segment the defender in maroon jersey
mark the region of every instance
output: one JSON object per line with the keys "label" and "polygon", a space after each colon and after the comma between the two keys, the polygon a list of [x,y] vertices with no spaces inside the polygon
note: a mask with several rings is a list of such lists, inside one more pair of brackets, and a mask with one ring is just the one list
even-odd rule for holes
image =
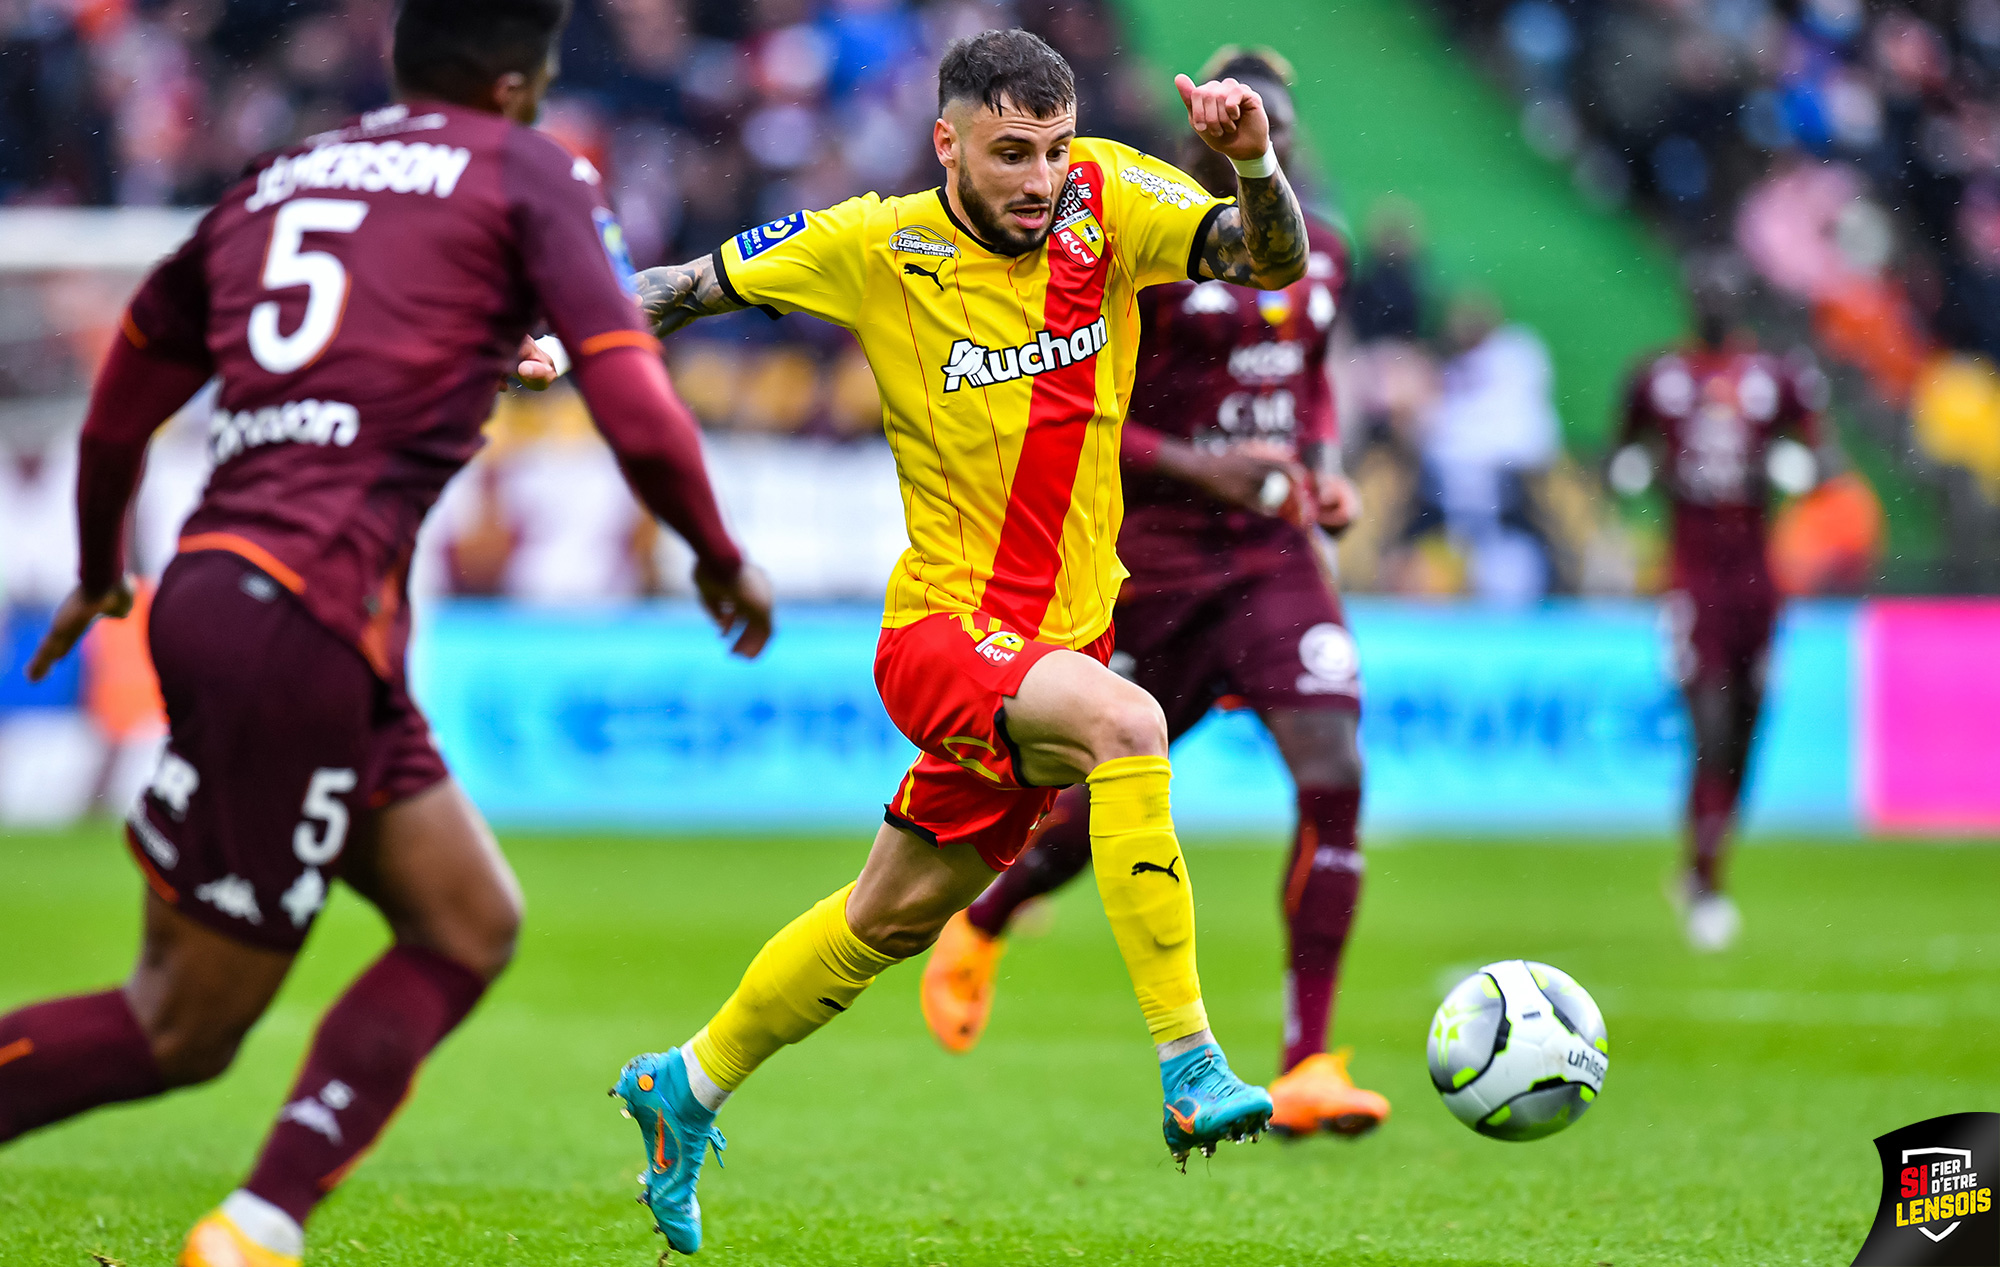
{"label": "defender in maroon jersey", "polygon": [[[1255,709],[1277,743],[1296,783],[1299,818],[1281,892],[1290,941],[1284,1045],[1271,1125],[1287,1134],[1366,1132],[1389,1113],[1384,1097],[1352,1086],[1344,1053],[1324,1050],[1338,966],[1358,895],[1362,864],[1356,837],[1362,769],[1356,734],[1360,700],[1359,658],[1343,617],[1321,528],[1345,529],[1357,509],[1354,490],[1342,476],[1327,351],[1349,262],[1344,236],[1324,219],[1309,217],[1310,254],[1306,277],[1283,291],[1263,292],[1218,281],[1157,286],[1140,293],[1143,340],[1123,445],[1126,509],[1118,550],[1131,574],[1117,602],[1115,666],[1157,698],[1176,739],[1225,699]],[[985,1026],[1006,924],[1023,902],[1062,886],[1090,864],[1087,787],[1063,792],[1017,863],[945,931],[925,970],[922,1002],[932,1031],[949,1051],[969,1051]],[[1232,76],[1254,87],[1265,101],[1281,163],[1288,166],[1295,125],[1288,70],[1274,54],[1229,49],[1213,58],[1203,77]],[[1220,195],[1235,192],[1234,173],[1211,154],[1189,152],[1184,168]]]}
{"label": "defender in maroon jersey", "polygon": [[1664,606],[1694,742],[1694,764],[1686,811],[1685,912],[1688,937],[1698,950],[1722,950],[1735,940],[1740,916],[1723,890],[1721,865],[1738,808],[1763,693],[1766,662],[1780,602],[1767,565],[1767,507],[1775,477],[1793,493],[1805,491],[1826,464],[1813,455],[1825,387],[1817,371],[1790,365],[1732,334],[1731,290],[1725,277],[1698,275],[1691,289],[1699,335],[1688,347],[1654,357],[1630,379],[1611,481],[1621,492],[1639,492],[1659,468],[1672,515],[1671,582]]}
{"label": "defender in maroon jersey", "polygon": [[701,598],[743,655],[756,655],[769,632],[769,587],[724,531],[702,463],[696,427],[668,384],[642,316],[624,288],[629,268],[596,171],[529,127],[552,75],[551,42],[567,17],[567,0],[406,0],[396,22],[394,67],[400,103],[260,161],[138,291],[96,385],[80,446],[81,577],[29,669],[39,677],[99,615],[121,616],[131,600],[120,562],[126,514],[151,433],[213,375],[222,382],[211,435],[216,469],[150,610],[150,641],[171,725],[167,752],[127,831],[147,888],[141,958],[123,989],[32,1006],[0,1018],[0,1142],[105,1103],[142,1098],[218,1076],[279,987],[337,877],[378,906],[395,944],[329,1011],[250,1179],[193,1230],[180,1260],[189,1267],[297,1263],[307,1215],[379,1135],[426,1054],[461,1020],[510,958],[521,916],[518,886],[482,820],[450,778],[405,687],[406,573],[419,525],[446,481],[472,456],[505,375],[539,373],[523,359],[530,326],[545,318],[576,357],[576,382],[640,498],[693,545]]}

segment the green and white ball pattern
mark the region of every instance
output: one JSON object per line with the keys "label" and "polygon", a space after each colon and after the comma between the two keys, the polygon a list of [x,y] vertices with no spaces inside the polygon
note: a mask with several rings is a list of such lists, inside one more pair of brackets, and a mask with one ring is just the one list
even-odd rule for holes
{"label": "green and white ball pattern", "polygon": [[1481,1134],[1512,1141],[1536,1140],[1563,1130],[1582,1116],[1600,1094],[1608,1065],[1608,1037],[1601,1013],[1589,994],[1567,974],[1540,962],[1513,960],[1488,964],[1459,983],[1447,996],[1432,1021],[1427,1047],[1430,1075],[1448,1110]]}

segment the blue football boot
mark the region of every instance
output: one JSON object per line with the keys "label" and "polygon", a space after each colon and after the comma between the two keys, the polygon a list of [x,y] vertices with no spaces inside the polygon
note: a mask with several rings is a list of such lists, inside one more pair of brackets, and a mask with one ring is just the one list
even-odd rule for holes
{"label": "blue football boot", "polygon": [[683,1053],[677,1048],[666,1052],[641,1055],[628,1062],[611,1094],[623,1100],[627,1115],[637,1120],[647,1155],[647,1169],[638,1176],[646,1194],[638,1200],[652,1212],[657,1230],[665,1235],[671,1248],[687,1255],[699,1251],[702,1238],[701,1213],[695,1190],[708,1148],[713,1147],[719,1167],[726,1142],[714,1125],[715,1114],[701,1105],[691,1092]]}
{"label": "blue football boot", "polygon": [[1232,1072],[1220,1048],[1210,1042],[1162,1063],[1161,1071],[1164,1099],[1163,1132],[1173,1158],[1184,1166],[1190,1152],[1198,1149],[1205,1156],[1212,1156],[1219,1141],[1253,1139],[1265,1129],[1273,1110],[1273,1101],[1263,1088],[1245,1083]]}

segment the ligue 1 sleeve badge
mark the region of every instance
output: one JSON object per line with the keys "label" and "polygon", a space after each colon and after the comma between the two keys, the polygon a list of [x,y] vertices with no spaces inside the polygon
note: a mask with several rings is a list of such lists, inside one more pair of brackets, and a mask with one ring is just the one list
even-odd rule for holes
{"label": "ligue 1 sleeve badge", "polygon": [[1877,1137],[1885,1184],[1872,1230],[1854,1261],[1854,1267],[2000,1267],[2000,1210],[1994,1209],[1993,1186],[2000,1173],[2000,1113],[1975,1112],[1941,1116]]}

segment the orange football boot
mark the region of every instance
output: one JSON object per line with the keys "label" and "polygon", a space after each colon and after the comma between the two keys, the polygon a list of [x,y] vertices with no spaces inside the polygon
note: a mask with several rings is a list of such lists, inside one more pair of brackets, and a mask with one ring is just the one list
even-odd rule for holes
{"label": "orange football boot", "polygon": [[301,1259],[267,1249],[249,1238],[221,1209],[216,1209],[198,1222],[190,1233],[177,1261],[177,1267],[300,1267]]}
{"label": "orange football boot", "polygon": [[921,982],[921,1008],[929,1029],[945,1049],[956,1054],[968,1053],[978,1042],[990,1016],[996,967],[1005,950],[1005,939],[993,937],[972,925],[963,910],[948,921],[928,959]]}
{"label": "orange football boot", "polygon": [[1277,1079],[1269,1088],[1274,1105],[1269,1128],[1285,1137],[1301,1137],[1322,1129],[1334,1134],[1355,1138],[1372,1130],[1389,1116],[1390,1104],[1380,1093],[1355,1087],[1347,1068],[1353,1049],[1344,1046],[1334,1052],[1313,1054]]}

